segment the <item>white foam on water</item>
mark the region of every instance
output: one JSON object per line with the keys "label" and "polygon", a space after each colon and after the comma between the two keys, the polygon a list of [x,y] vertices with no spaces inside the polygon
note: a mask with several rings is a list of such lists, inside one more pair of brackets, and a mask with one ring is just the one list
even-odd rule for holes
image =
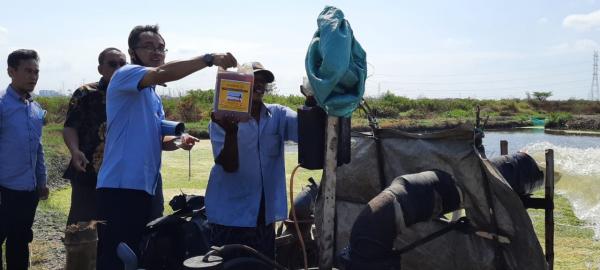
{"label": "white foam on water", "polygon": [[556,146],[548,142],[540,142],[526,145],[521,151],[527,152],[537,157],[535,159],[545,164],[544,155],[545,149],[554,149],[554,156],[555,168],[556,168],[563,173],[571,175],[594,175],[600,177],[600,146],[598,147],[582,149],[569,147]]}
{"label": "white foam on water", "polygon": [[596,240],[600,240],[600,147],[592,147],[584,149],[560,146],[554,145],[548,142],[539,142],[526,145],[521,151],[527,152],[535,158],[541,165],[545,165],[545,149],[554,149],[554,158],[555,170],[563,174],[556,186],[556,191],[567,198],[573,206],[574,213],[580,219],[591,225],[594,230]]}

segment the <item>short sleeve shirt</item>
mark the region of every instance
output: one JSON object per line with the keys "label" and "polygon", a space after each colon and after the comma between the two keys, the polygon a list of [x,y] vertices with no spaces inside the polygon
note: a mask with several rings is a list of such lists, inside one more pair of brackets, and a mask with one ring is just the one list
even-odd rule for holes
{"label": "short sleeve shirt", "polygon": [[96,175],[100,168],[103,156],[106,127],[106,94],[107,84],[103,79],[98,82],[83,85],[74,92],[70,101],[64,127],[74,128],[77,132],[79,141],[79,148],[90,162],[85,173],[78,172],[70,164],[62,177],[73,180],[77,179],[90,180],[91,183],[96,183]]}
{"label": "short sleeve shirt", "polygon": [[146,67],[135,65],[125,65],[116,71],[111,79],[107,91],[106,107],[107,117],[107,129],[103,161],[98,177],[97,188],[115,188],[141,190],[153,196],[156,188],[161,162],[162,141],[161,126],[161,120],[164,120],[164,112],[160,97],[155,92],[155,85],[140,89],[139,84],[148,71]]}

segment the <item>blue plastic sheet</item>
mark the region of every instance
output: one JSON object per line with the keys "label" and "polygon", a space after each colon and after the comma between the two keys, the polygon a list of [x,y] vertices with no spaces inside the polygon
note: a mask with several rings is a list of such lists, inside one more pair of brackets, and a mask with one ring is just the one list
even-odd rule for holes
{"label": "blue plastic sheet", "polygon": [[358,106],[364,93],[367,70],[366,63],[366,53],[354,36],[349,22],[345,19],[342,11],[332,6],[326,6],[317,18],[318,29],[314,35],[307,52],[305,64],[308,79],[314,91],[315,97],[318,103],[329,115],[341,117],[349,117]]}

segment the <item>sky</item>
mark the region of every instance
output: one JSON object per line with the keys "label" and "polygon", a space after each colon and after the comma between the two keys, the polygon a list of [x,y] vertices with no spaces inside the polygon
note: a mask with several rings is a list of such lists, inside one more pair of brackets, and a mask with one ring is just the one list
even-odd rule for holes
{"label": "sky", "polygon": [[[342,9],[353,30],[355,36],[367,53],[368,73],[365,96],[378,96],[388,91],[405,97],[450,98],[525,98],[526,92],[552,91],[552,99],[589,99],[592,81],[594,51],[600,49],[600,0],[540,0],[366,1],[197,1],[188,0],[166,1],[62,1],[18,1],[0,0],[0,88],[11,83],[6,71],[6,58],[11,51],[22,48],[35,49],[40,55],[40,77],[36,90],[50,89],[68,93],[83,83],[98,81],[97,62],[98,52],[107,47],[116,47],[126,51],[128,34],[134,26],[144,24],[159,24],[168,50],[166,61],[189,58],[211,52],[230,52],[241,62],[258,61],[275,74],[277,93],[298,95],[305,71],[304,62],[308,46],[317,27],[317,16],[327,4]],[[216,68],[208,68],[158,90],[161,94],[182,95],[190,89],[214,89]]]}

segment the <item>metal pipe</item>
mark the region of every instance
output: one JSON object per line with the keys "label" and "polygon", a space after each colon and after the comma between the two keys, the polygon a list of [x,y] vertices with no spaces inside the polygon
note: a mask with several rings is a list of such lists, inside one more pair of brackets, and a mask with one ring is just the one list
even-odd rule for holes
{"label": "metal pipe", "polygon": [[547,204],[545,211],[545,240],[546,260],[548,264],[549,270],[553,270],[554,258],[554,190],[554,158],[553,149],[548,149],[545,151],[546,165],[546,171],[545,194],[545,199]]}

